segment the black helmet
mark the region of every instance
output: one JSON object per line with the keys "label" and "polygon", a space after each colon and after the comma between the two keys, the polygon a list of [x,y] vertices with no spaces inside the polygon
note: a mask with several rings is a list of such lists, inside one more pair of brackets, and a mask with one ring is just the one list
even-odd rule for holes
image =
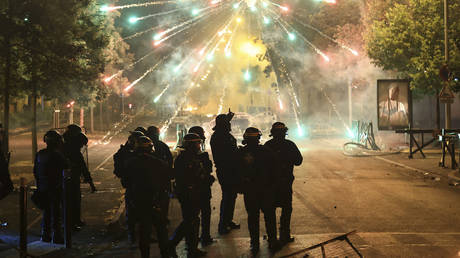
{"label": "black helmet", "polygon": [[46,132],[43,138],[43,141],[48,145],[57,145],[61,143],[63,143],[63,141],[62,137],[57,131],[53,130],[50,130]]}
{"label": "black helmet", "polygon": [[76,136],[80,133],[82,132],[82,131],[81,127],[75,124],[71,124],[66,127],[66,131],[62,135],[66,142],[71,141],[72,138]]}
{"label": "black helmet", "polygon": [[151,139],[153,140],[151,141],[155,140],[159,140],[160,132],[159,128],[155,126],[150,126],[147,128],[147,132],[144,134],[147,136]]}
{"label": "black helmet", "polygon": [[138,150],[142,151],[146,151],[150,152],[152,150],[153,144],[151,139],[146,136],[141,136],[139,137],[138,137],[136,142],[135,143],[135,149]]}
{"label": "black helmet", "polygon": [[219,114],[215,119],[215,127],[211,128],[214,130],[221,129],[229,129],[230,127],[230,122],[231,118],[226,114]]}
{"label": "black helmet", "polygon": [[193,145],[193,143],[199,142],[200,144],[202,140],[198,134],[193,133],[189,133],[185,135],[182,142],[182,147],[186,149]]}
{"label": "black helmet", "polygon": [[158,135],[159,137],[160,132],[159,128],[155,126],[150,126],[147,128],[147,132],[146,135]]}
{"label": "black helmet", "polygon": [[143,133],[145,135],[147,132],[147,130],[143,127],[140,126],[138,127],[133,131],[139,131]]}
{"label": "black helmet", "polygon": [[194,126],[190,128],[188,132],[189,134],[192,133],[196,134],[203,140],[205,140],[206,139],[204,129],[200,126]]}
{"label": "black helmet", "polygon": [[131,130],[130,135],[128,138],[128,142],[134,145],[135,145],[135,144],[140,137],[145,136],[144,133],[143,133],[139,131],[132,131]]}
{"label": "black helmet", "polygon": [[243,135],[244,140],[243,141],[242,143],[246,145],[249,140],[255,140],[259,141],[262,134],[259,129],[258,129],[254,127],[250,127],[246,129]]}
{"label": "black helmet", "polygon": [[256,137],[260,139],[260,138],[262,134],[259,129],[258,129],[254,127],[250,127],[246,129],[243,135],[244,140],[245,139],[252,138]]}
{"label": "black helmet", "polygon": [[75,124],[71,124],[67,126],[67,130],[71,132],[71,133],[75,133],[76,134],[82,132],[82,131],[81,127]]}
{"label": "black helmet", "polygon": [[275,134],[282,134],[286,135],[288,129],[284,123],[280,122],[275,122],[272,126],[270,133],[271,133],[270,136],[273,136]]}

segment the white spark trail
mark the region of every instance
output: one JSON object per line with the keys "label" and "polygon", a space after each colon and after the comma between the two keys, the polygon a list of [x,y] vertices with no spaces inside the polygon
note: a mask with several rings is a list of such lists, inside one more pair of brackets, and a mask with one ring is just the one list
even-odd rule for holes
{"label": "white spark trail", "polygon": [[169,54],[165,56],[158,62],[146,71],[144,74],[134,81],[124,89],[124,91],[128,91],[140,81],[144,78],[150,73],[154,71],[157,67],[165,61],[168,57],[172,55],[172,53]]}
{"label": "white spark trail", "polygon": [[137,7],[145,7],[153,5],[161,5],[171,3],[177,4],[180,2],[174,1],[156,1],[152,2],[142,3],[135,4],[131,4],[119,6],[111,6],[103,8],[102,11],[110,11],[122,9]]}
{"label": "white spark trail", "polygon": [[139,21],[144,20],[150,18],[161,16],[177,12],[183,10],[189,9],[191,7],[187,7],[183,8],[179,8],[167,11],[156,13],[140,17],[136,18],[135,17],[135,21]]}
{"label": "white spark trail", "polygon": [[157,97],[155,97],[154,102],[155,103],[157,103],[161,98],[164,94],[169,88],[171,85],[171,83],[167,84],[167,85]]}
{"label": "white spark trail", "polygon": [[[330,61],[329,57],[325,54],[311,42],[302,34],[295,30],[291,25],[284,21],[281,17],[277,18],[273,17],[274,20],[277,21],[280,26],[284,28],[283,29],[287,30],[285,26],[290,27],[292,31],[293,31],[303,39],[305,43],[306,43],[318,54],[326,61],[328,62]],[[272,9],[271,11],[270,9],[269,11],[273,13]],[[284,26],[283,24],[281,23],[284,23]]]}
{"label": "white spark trail", "polygon": [[[222,8],[217,8],[210,11],[192,19],[175,26],[161,33],[162,38],[158,40],[155,41],[154,45],[156,46],[181,32],[191,27],[200,21],[204,17],[214,13],[221,9]],[[165,35],[179,28],[180,28],[182,28],[181,29],[171,34],[166,37],[162,37]]]}
{"label": "white spark trail", "polygon": [[309,28],[313,30],[322,36],[330,40],[335,43],[339,46],[349,51],[354,55],[357,56],[358,54],[358,52],[347,46],[343,44],[342,44],[333,38],[327,35],[318,29],[309,24],[303,22],[298,18],[297,17],[300,17],[296,14],[294,14],[294,16],[298,16],[293,18],[297,21],[297,22],[305,27]]}

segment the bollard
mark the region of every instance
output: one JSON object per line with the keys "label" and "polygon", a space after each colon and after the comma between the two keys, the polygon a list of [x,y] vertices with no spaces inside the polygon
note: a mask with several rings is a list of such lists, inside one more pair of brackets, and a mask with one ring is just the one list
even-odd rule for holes
{"label": "bollard", "polygon": [[20,232],[19,247],[20,257],[23,258],[27,257],[27,191],[26,182],[25,178],[21,177],[20,180],[20,193],[19,197],[20,215]]}
{"label": "bollard", "polygon": [[71,216],[69,200],[70,194],[70,190],[69,186],[70,182],[70,175],[71,171],[68,169],[64,169],[62,173],[63,173],[63,216],[64,226],[65,244],[66,248],[72,248],[72,239],[71,232],[72,234]]}

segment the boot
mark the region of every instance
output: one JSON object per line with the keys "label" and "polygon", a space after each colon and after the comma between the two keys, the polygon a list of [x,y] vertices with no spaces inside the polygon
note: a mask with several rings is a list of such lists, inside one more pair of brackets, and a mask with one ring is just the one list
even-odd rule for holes
{"label": "boot", "polygon": [[206,256],[207,252],[201,250],[197,248],[193,250],[189,250],[187,256],[187,257],[194,258],[202,257]]}
{"label": "boot", "polygon": [[260,245],[259,242],[252,242],[251,240],[251,244],[250,249],[252,255],[255,256],[257,255],[260,249]]}
{"label": "boot", "polygon": [[202,247],[203,247],[213,244],[215,242],[216,242],[212,237],[208,236],[204,236],[203,238],[203,235],[200,239]]}
{"label": "boot", "polygon": [[140,247],[141,257],[144,258],[149,258],[150,256],[150,246],[145,246],[147,247]]}
{"label": "boot", "polygon": [[50,233],[49,230],[43,229],[42,230],[41,237],[41,241],[43,242],[47,242],[47,243],[51,242],[52,238]]}
{"label": "boot", "polygon": [[55,230],[53,234],[53,243],[56,244],[64,244],[64,238],[62,234],[61,230]]}
{"label": "boot", "polygon": [[275,252],[281,249],[281,246],[279,241],[275,239],[269,239],[268,242],[269,242],[269,246],[268,247],[271,252]]}
{"label": "boot", "polygon": [[291,243],[295,241],[295,238],[290,236],[283,236],[281,237],[280,238],[280,244],[284,246],[285,245]]}

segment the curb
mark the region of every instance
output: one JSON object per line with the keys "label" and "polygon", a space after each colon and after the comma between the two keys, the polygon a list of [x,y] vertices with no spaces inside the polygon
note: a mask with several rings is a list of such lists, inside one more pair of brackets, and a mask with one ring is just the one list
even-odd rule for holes
{"label": "curb", "polygon": [[431,175],[435,175],[441,178],[441,177],[447,179],[449,182],[450,180],[449,184],[455,186],[460,185],[460,175],[459,171],[455,170],[450,172],[446,175],[444,174],[426,170],[422,169],[414,168],[410,166],[394,161],[382,157],[376,156],[374,158],[381,160],[394,165],[414,171],[424,175],[425,176],[431,174]]}

